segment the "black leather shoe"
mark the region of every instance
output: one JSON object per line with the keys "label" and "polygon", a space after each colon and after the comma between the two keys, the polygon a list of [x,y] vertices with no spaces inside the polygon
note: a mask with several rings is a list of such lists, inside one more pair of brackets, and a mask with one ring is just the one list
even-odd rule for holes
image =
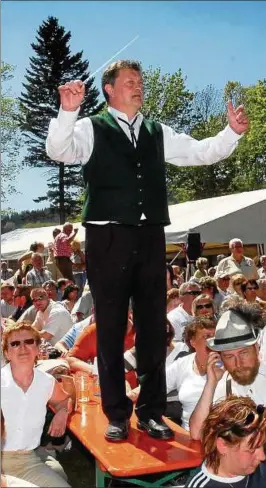
{"label": "black leather shoe", "polygon": [[137,423],[137,427],[141,430],[145,431],[152,437],[165,440],[170,439],[174,437],[174,433],[162,419],[158,421],[157,421],[153,419],[141,420],[139,419]]}
{"label": "black leather shoe", "polygon": [[126,421],[110,421],[107,427],[105,434],[105,439],[112,442],[117,442],[125,440],[128,436],[129,426],[129,420],[124,420]]}

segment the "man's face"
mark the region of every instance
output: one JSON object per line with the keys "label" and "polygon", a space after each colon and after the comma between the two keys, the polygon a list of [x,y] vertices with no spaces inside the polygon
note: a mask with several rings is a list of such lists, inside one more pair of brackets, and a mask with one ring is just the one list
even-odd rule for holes
{"label": "man's face", "polygon": [[54,285],[50,284],[45,287],[45,290],[49,298],[55,301],[57,301],[57,289]]}
{"label": "man's face", "polygon": [[231,375],[234,381],[241,385],[248,385],[254,382],[259,370],[259,363],[257,347],[256,345],[252,345],[244,348],[221,352],[221,358],[224,364],[225,368]]}
{"label": "man's face", "polygon": [[69,226],[64,227],[64,233],[68,236],[72,233],[73,227],[72,225],[67,225]]}
{"label": "man's face", "polygon": [[143,99],[143,81],[141,75],[136,71],[132,69],[121,69],[114,83],[114,86],[110,85],[111,84],[106,85],[108,91],[110,104],[119,110],[119,106],[122,112],[125,108],[133,109],[137,112],[142,105]]}
{"label": "man's face", "polygon": [[33,304],[35,307],[37,311],[39,311],[44,312],[46,309],[49,303],[49,299],[47,295],[48,294],[37,293],[35,294],[33,294],[32,297]]}
{"label": "man's face", "polygon": [[7,263],[6,262],[2,262],[1,265],[1,270],[3,271],[7,270]]}
{"label": "man's face", "polygon": [[235,257],[240,258],[238,257],[243,256],[243,244],[239,241],[232,244],[231,251],[233,255],[233,257]]}
{"label": "man's face", "polygon": [[183,295],[180,295],[180,299],[182,302],[186,307],[187,308],[191,310],[192,303],[195,298],[200,294],[200,290],[198,286],[193,284],[189,286],[188,287],[186,291],[185,291]]}
{"label": "man's face", "polygon": [[201,298],[197,303],[195,309],[195,315],[198,317],[213,317],[214,315],[214,310],[212,302],[209,298]]}
{"label": "man's face", "polygon": [[43,261],[41,256],[36,256],[32,258],[32,263],[33,267],[37,269],[41,269],[43,265]]}
{"label": "man's face", "polygon": [[12,301],[13,301],[13,297],[14,291],[13,289],[6,288],[2,288],[4,289],[1,289],[1,299],[8,303]]}
{"label": "man's face", "polygon": [[226,276],[222,278],[218,278],[217,283],[218,281],[218,286],[222,291],[226,291],[229,285],[230,279],[230,277],[228,276]]}

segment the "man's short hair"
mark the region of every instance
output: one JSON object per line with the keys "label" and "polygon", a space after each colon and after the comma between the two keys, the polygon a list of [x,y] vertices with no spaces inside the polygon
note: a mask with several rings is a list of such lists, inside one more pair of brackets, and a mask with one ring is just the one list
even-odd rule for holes
{"label": "man's short hair", "polygon": [[262,265],[264,260],[266,259],[266,255],[262,255],[259,260],[260,264]]}
{"label": "man's short hair", "polygon": [[7,283],[3,282],[1,285],[1,290],[2,290],[6,288],[7,288],[11,291],[15,289],[15,286],[9,283]]}
{"label": "man's short hair", "polygon": [[179,296],[183,296],[187,292],[189,288],[193,287],[194,288],[198,288],[199,293],[200,291],[200,287],[197,283],[193,282],[185,282],[183,283],[182,283],[179,289]]}
{"label": "man's short hair", "polygon": [[138,61],[124,60],[118,60],[107,67],[105,71],[103,73],[101,81],[102,91],[105,98],[108,103],[109,99],[109,96],[105,89],[105,85],[108,84],[114,86],[115,81],[118,76],[121,69],[131,69],[135,71],[136,71],[142,75],[142,70],[141,65]]}
{"label": "man's short hair", "polygon": [[46,290],[45,290],[41,287],[37,288],[35,288],[31,291],[30,295],[32,300],[34,297],[35,296],[39,295],[40,296],[44,296],[49,300],[48,294],[47,294]]}
{"label": "man's short hair", "polygon": [[242,245],[243,247],[243,243],[241,239],[239,238],[234,238],[230,240],[229,243],[229,248],[230,250],[233,246],[233,244],[238,243],[240,242]]}
{"label": "man's short hair", "polygon": [[51,286],[51,285],[55,287],[57,290],[57,285],[56,281],[52,280],[48,280],[46,281],[42,284],[42,288],[46,289],[47,286]]}

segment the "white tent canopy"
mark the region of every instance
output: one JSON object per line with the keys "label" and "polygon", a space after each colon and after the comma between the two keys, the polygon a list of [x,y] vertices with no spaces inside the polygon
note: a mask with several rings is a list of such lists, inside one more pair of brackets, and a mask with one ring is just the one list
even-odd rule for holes
{"label": "white tent canopy", "polygon": [[[254,191],[177,204],[169,207],[171,225],[165,228],[166,242],[170,244],[185,242],[188,232],[200,232],[202,242],[223,243],[234,237],[240,237],[245,244],[266,244],[266,189]],[[46,227],[17,229],[1,235],[1,257],[7,260],[17,259],[29,249],[30,244],[36,241],[41,242],[47,247],[48,243],[53,241],[52,232],[55,227],[63,228],[59,225]],[[79,228],[77,238],[81,243],[84,250],[85,228],[79,223],[73,226]]]}
{"label": "white tent canopy", "polygon": [[266,244],[266,189],[253,191],[235,194],[178,204],[169,207],[171,225],[166,228],[166,237],[167,243],[176,243],[185,242],[188,232],[196,232],[201,234],[201,242],[224,243],[235,237],[239,237],[246,244]]}

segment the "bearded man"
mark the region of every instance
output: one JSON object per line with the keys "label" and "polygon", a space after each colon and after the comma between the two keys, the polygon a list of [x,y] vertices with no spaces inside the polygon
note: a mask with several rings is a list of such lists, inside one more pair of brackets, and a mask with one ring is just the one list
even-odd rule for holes
{"label": "bearded man", "polygon": [[202,426],[209,412],[212,403],[225,398],[231,394],[238,396],[247,396],[253,399],[256,404],[266,405],[266,369],[264,364],[259,361],[259,347],[258,343],[259,335],[258,331],[262,324],[262,316],[260,310],[253,304],[239,303],[241,304],[231,306],[221,317],[218,322],[215,333],[215,337],[207,340],[208,346],[213,352],[209,354],[207,369],[207,381],[200,399],[190,419],[190,428],[191,436],[195,439],[200,439]]}

